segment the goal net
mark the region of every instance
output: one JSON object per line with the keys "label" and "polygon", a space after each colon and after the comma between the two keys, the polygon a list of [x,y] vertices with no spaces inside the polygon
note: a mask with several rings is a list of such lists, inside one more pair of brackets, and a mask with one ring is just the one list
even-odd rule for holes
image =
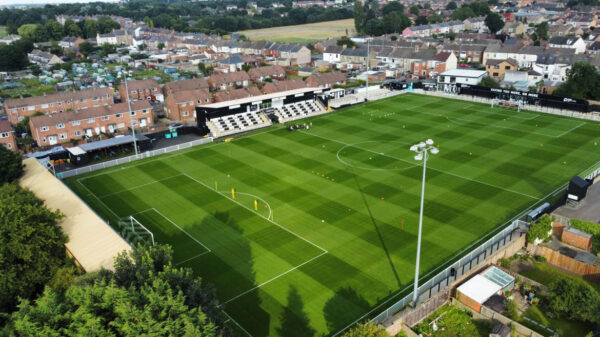
{"label": "goal net", "polygon": [[523,101],[498,99],[493,99],[491,103],[492,108],[496,107],[500,107],[509,108],[515,109],[520,112],[525,103],[521,102]]}
{"label": "goal net", "polygon": [[118,224],[120,229],[120,233],[125,240],[131,244],[136,245],[139,243],[144,244],[149,244],[154,245],[155,243],[153,233],[135,218],[132,216],[127,217],[120,220]]}

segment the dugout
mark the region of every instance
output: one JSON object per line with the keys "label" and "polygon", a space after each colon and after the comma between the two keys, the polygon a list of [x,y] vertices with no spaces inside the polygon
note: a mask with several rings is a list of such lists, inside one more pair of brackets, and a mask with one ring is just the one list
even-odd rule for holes
{"label": "dugout", "polygon": [[[87,165],[92,159],[98,159],[99,157],[114,156],[120,153],[129,153],[133,151],[133,135],[127,135],[88,143],[66,149],[67,150],[71,163],[77,166]],[[150,139],[143,135],[136,134],[135,138],[139,152],[142,152],[150,148]]]}
{"label": "dugout", "polygon": [[247,112],[260,111],[267,111],[273,108],[302,101],[313,100],[317,98],[323,101],[323,97],[326,96],[330,89],[324,88],[301,88],[292,90],[262,95],[250,97],[234,100],[209,104],[196,107],[197,125],[203,134],[208,134],[209,130],[206,124],[211,119]]}
{"label": "dugout", "polygon": [[534,93],[523,91],[498,88],[490,88],[476,85],[460,84],[458,87],[458,94],[482,97],[492,99],[498,99],[512,101],[520,101],[530,105],[537,105],[545,107],[583,112],[589,112],[589,104],[587,100],[576,99],[545,94]]}
{"label": "dugout", "polygon": [[580,201],[584,199],[587,193],[588,188],[592,183],[578,176],[575,176],[570,180],[567,192],[567,197],[569,200]]}

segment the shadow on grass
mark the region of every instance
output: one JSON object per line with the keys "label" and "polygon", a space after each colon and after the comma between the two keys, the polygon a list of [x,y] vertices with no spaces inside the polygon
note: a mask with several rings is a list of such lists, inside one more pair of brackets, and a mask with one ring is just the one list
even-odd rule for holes
{"label": "shadow on grass", "polygon": [[314,336],[316,332],[310,325],[309,319],[303,309],[304,305],[298,290],[293,286],[289,287],[287,299],[287,305],[281,315],[281,327],[276,330],[280,336],[291,337],[310,337]]}
{"label": "shadow on grass", "polygon": [[359,317],[369,310],[371,306],[363,297],[352,288],[346,287],[337,290],[332,298],[327,301],[324,308],[324,315],[328,328],[331,333],[337,332],[351,323],[358,317]]}

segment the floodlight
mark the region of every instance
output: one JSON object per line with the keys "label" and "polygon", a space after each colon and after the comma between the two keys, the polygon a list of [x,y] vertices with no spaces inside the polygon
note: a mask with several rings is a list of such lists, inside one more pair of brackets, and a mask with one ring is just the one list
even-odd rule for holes
{"label": "floodlight", "polygon": [[423,155],[420,153],[414,156],[414,158],[415,160],[419,161],[423,159]]}
{"label": "floodlight", "polygon": [[415,151],[415,153],[418,149],[417,145],[412,145],[410,148],[411,151]]}
{"label": "floodlight", "polygon": [[430,152],[435,155],[435,154],[439,153],[439,149],[434,147],[433,147]]}
{"label": "floodlight", "polygon": [[434,143],[432,139],[427,139],[425,143],[428,145],[433,145],[433,143]]}
{"label": "floodlight", "polygon": [[418,144],[416,145],[421,149],[425,147],[427,145],[423,142],[421,142]]}

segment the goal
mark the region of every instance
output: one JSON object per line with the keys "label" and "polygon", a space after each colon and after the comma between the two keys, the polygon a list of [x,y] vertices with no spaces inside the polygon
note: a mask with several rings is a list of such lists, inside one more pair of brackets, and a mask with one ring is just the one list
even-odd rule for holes
{"label": "goal", "polygon": [[496,107],[500,107],[509,108],[515,109],[520,112],[524,105],[523,101],[517,100],[516,100],[515,100],[493,99],[491,103],[492,108]]}
{"label": "goal", "polygon": [[145,244],[150,244],[154,246],[155,242],[153,233],[140,222],[132,216],[127,217],[129,218],[122,218],[118,223],[120,229],[120,233],[123,238],[131,244],[137,245],[138,243]]}

